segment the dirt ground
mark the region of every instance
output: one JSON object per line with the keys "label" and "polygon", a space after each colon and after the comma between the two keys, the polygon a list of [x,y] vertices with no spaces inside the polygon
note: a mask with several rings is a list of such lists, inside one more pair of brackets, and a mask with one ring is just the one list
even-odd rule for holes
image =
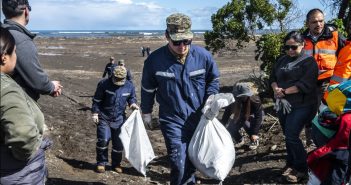
{"label": "dirt ground", "polygon": [[[93,96],[98,82],[101,78],[105,65],[109,60],[109,56],[113,56],[117,59],[125,59],[127,68],[131,69],[139,103],[140,97],[140,81],[144,58],[140,52],[140,46],[151,46],[151,51],[167,43],[162,37],[136,37],[132,38],[120,37],[108,38],[37,38],[36,43],[38,47],[41,65],[47,72],[52,80],[60,80],[64,87],[63,95],[59,97],[42,96],[39,103],[45,115],[50,137],[54,140],[54,145],[47,153],[47,162],[49,173],[48,185],[89,185],[122,184],[136,185],[145,184],[168,184],[170,172],[167,161],[166,150],[160,130],[147,131],[157,157],[148,166],[147,177],[145,178],[129,165],[128,161],[123,160],[122,164],[125,168],[124,172],[120,174],[110,171],[100,174],[94,172],[95,162],[96,127],[91,118],[90,110]],[[261,141],[258,150],[252,151],[246,146],[236,149],[236,159],[233,167],[223,184],[284,184],[280,175],[281,169],[284,165],[285,151],[285,146],[280,126],[272,116],[266,114],[260,135]],[[223,92],[229,89],[237,81],[248,77],[254,70],[258,71],[258,62],[254,60],[254,49],[253,45],[236,54],[221,53],[214,56],[221,73],[221,88]],[[197,178],[201,184],[211,184],[216,183],[197,172]],[[203,38],[197,38],[193,43],[203,45]]]}

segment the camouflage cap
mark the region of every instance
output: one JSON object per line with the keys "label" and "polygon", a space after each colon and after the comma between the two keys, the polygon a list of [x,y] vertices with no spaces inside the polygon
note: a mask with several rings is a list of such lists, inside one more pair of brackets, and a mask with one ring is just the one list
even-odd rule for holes
{"label": "camouflage cap", "polygon": [[126,68],[122,66],[118,66],[114,69],[113,73],[116,78],[118,78],[123,79],[121,78],[126,78],[127,72]]}
{"label": "camouflage cap", "polygon": [[115,66],[115,70],[114,68],[113,74],[115,78],[112,80],[114,80],[114,84],[120,86],[125,84],[126,80],[127,71],[125,67],[121,66],[117,66],[116,68]]}
{"label": "camouflage cap", "polygon": [[171,39],[175,41],[187,39],[191,39],[193,38],[193,34],[191,31],[191,18],[186,15],[180,13],[176,13],[167,17],[166,21],[167,25],[167,30]]}

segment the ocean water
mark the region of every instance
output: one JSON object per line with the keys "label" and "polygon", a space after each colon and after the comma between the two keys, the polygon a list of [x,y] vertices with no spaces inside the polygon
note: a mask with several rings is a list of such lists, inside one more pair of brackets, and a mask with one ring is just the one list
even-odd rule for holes
{"label": "ocean water", "polygon": [[[89,37],[108,37],[129,36],[142,37],[159,36],[163,36],[165,31],[163,30],[32,30],[32,34],[33,33],[37,34],[38,37],[61,37],[70,38]],[[204,34],[206,30],[193,30],[194,35],[202,35]]]}

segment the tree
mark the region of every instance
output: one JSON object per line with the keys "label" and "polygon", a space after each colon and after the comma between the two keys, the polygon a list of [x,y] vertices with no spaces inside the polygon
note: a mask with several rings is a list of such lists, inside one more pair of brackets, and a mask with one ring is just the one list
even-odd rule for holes
{"label": "tree", "polygon": [[343,25],[345,29],[350,36],[351,32],[351,0],[321,0],[326,6],[330,6],[331,8],[331,13],[335,14],[337,11],[337,18],[343,21]]}
{"label": "tree", "polygon": [[[265,72],[269,74],[271,70],[272,66],[276,59],[281,53],[282,38],[284,37],[289,27],[287,25],[297,19],[301,14],[295,6],[293,0],[278,0],[274,1],[270,0],[233,0],[218,10],[217,13],[212,15],[211,19],[213,26],[213,31],[207,31],[204,36],[205,38],[206,47],[214,52],[218,52],[220,49],[233,50],[235,51],[244,47],[244,44],[252,41],[256,42],[257,49],[255,59],[262,61],[261,69]],[[278,28],[278,30],[271,29],[264,33],[267,29],[272,27]],[[263,36],[255,36],[259,32],[263,32]],[[233,47],[233,42],[235,43],[235,47]]]}

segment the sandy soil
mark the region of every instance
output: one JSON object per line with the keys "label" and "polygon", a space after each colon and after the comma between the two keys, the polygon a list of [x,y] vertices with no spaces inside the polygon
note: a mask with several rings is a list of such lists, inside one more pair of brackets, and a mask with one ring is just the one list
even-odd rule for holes
{"label": "sandy soil", "polygon": [[[39,52],[42,66],[47,72],[52,80],[60,80],[64,87],[63,95],[57,98],[53,98],[49,96],[42,96],[39,103],[46,117],[46,122],[49,128],[50,137],[54,140],[54,145],[47,153],[47,161],[49,173],[48,185],[88,185],[121,184],[137,185],[144,184],[167,184],[170,172],[167,161],[165,145],[160,130],[147,131],[155,152],[158,157],[149,164],[146,179],[130,166],[126,159],[121,164],[126,168],[121,175],[111,171],[102,174],[94,173],[95,161],[96,126],[90,119],[91,100],[109,57],[113,56],[117,59],[125,59],[127,68],[131,70],[136,86],[137,96],[140,101],[140,81],[144,58],[140,52],[140,46],[151,46],[151,51],[167,43],[163,38],[149,37],[132,38],[120,37],[114,38],[77,38],[73,39],[61,38],[37,38],[36,42]],[[284,165],[285,145],[279,124],[273,125],[275,121],[273,117],[266,115],[260,135],[262,140],[258,149],[254,151],[249,150],[247,146],[236,149],[236,161],[230,173],[222,184],[276,184],[284,183],[280,176],[281,169]],[[254,60],[254,49],[253,45],[236,54],[221,53],[214,56],[221,73],[221,86],[222,92],[227,91],[237,81],[248,77],[253,70],[258,70],[258,62]],[[200,184],[211,184],[215,182],[197,173]],[[204,45],[202,38],[196,38],[194,44]]]}

